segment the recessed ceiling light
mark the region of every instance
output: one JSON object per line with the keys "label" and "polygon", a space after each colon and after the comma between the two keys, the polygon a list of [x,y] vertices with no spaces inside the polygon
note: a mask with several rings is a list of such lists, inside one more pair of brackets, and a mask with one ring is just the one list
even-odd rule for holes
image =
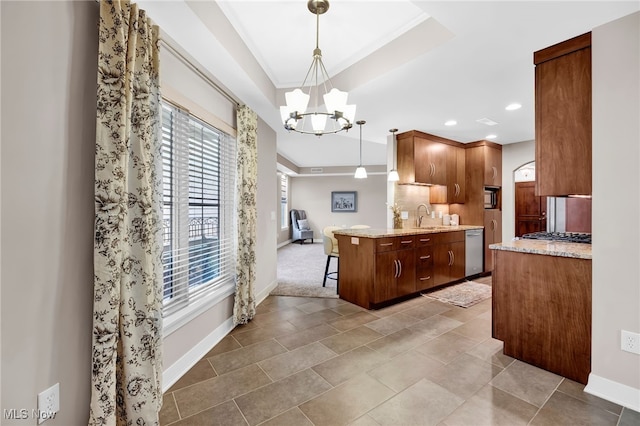
{"label": "recessed ceiling light", "polygon": [[506,110],[511,111],[519,109],[523,106],[522,105],[518,103],[512,103],[505,107]]}
{"label": "recessed ceiling light", "polygon": [[457,121],[455,120],[449,120],[444,123],[447,126],[453,126],[457,124]]}
{"label": "recessed ceiling light", "polygon": [[486,136],[485,139],[494,139],[498,136],[494,134],[490,134]]}

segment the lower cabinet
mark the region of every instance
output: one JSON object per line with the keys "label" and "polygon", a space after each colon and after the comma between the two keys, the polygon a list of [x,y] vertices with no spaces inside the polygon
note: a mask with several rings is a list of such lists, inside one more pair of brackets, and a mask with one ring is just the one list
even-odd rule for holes
{"label": "lower cabinet", "polygon": [[379,303],[416,292],[415,279],[416,273],[414,249],[403,249],[378,253],[377,252],[375,262],[375,273],[374,286],[373,303]]}
{"label": "lower cabinet", "polygon": [[416,291],[421,291],[426,290],[434,286],[433,269],[433,238],[432,234],[428,234],[419,236],[416,245],[415,253],[416,273],[416,279],[415,283]]}
{"label": "lower cabinet", "polygon": [[502,241],[502,214],[501,210],[495,209],[488,209],[484,211],[484,257],[484,268],[485,272],[489,272],[493,270],[493,255],[492,250],[488,248],[490,244],[498,243]]}
{"label": "lower cabinet", "polygon": [[441,285],[464,278],[465,274],[465,233],[462,231],[458,232],[450,232],[437,234],[434,236],[433,255],[433,273],[434,279],[433,286]]}

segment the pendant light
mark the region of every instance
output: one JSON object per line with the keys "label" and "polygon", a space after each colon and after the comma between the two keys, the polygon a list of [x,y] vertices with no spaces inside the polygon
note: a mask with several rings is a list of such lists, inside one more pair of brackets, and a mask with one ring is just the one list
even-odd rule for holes
{"label": "pendant light", "polygon": [[362,125],[366,123],[366,121],[362,120],[360,120],[355,123],[358,124],[360,128],[360,162],[358,168],[356,169],[354,177],[358,179],[362,179],[367,178],[367,174],[366,170],[362,165]]}
{"label": "pendant light", "polygon": [[399,175],[397,171],[396,158],[396,152],[397,150],[395,134],[398,130],[397,127],[389,130],[392,134],[392,145],[393,143],[392,152],[392,168],[389,172],[388,177],[388,182],[394,182],[399,181]]}

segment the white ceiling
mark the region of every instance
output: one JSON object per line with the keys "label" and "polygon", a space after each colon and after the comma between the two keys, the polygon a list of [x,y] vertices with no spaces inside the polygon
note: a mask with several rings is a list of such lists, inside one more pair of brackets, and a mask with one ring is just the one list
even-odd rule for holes
{"label": "white ceiling", "polygon": [[[349,93],[349,102],[357,105],[356,120],[367,120],[363,128],[363,165],[386,164],[386,143],[389,129],[396,128],[401,132],[415,129],[465,143],[480,140],[492,133],[498,136],[493,142],[505,144],[534,139],[534,79],[533,52],[569,38],[585,33],[602,24],[640,10],[639,1],[493,1],[481,1],[333,0],[327,13],[320,16],[319,46],[334,86]],[[280,123],[279,106],[284,104],[284,92],[301,84],[310,65],[316,41],[316,17],[308,11],[305,0],[153,1],[137,1],[160,26],[162,30],[243,103],[255,110],[278,134],[278,153],[300,167],[352,166],[358,164],[358,127],[346,133],[319,137],[287,132]],[[506,111],[505,106],[514,101],[523,105],[518,111]],[[499,123],[491,126],[476,122],[483,117]],[[452,118],[459,124],[449,127],[443,123]]]}

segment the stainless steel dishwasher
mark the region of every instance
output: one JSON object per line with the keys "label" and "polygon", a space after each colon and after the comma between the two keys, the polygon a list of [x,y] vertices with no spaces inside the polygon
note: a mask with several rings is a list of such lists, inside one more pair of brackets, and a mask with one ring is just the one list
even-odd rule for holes
{"label": "stainless steel dishwasher", "polygon": [[465,230],[465,275],[466,277],[479,274],[483,271],[483,256],[484,252],[483,241],[483,229]]}

